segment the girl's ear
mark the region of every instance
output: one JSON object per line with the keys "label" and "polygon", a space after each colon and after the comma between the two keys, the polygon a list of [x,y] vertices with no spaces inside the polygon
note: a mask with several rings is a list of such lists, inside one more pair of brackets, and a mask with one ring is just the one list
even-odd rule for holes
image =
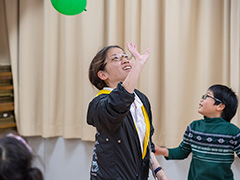
{"label": "girl's ear", "polygon": [[107,73],[104,71],[100,70],[100,72],[99,70],[97,74],[100,79],[104,81],[108,78]]}
{"label": "girl's ear", "polygon": [[220,103],[217,108],[218,111],[223,111],[223,110],[225,107],[225,105],[221,103]]}

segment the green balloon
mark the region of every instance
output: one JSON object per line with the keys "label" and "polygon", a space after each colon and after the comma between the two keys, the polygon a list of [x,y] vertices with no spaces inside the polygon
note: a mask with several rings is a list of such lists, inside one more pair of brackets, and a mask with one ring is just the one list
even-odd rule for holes
{"label": "green balloon", "polygon": [[86,9],[87,0],[51,0],[51,2],[54,8],[59,12],[65,15],[75,15],[80,13],[85,10],[86,10],[85,7]]}

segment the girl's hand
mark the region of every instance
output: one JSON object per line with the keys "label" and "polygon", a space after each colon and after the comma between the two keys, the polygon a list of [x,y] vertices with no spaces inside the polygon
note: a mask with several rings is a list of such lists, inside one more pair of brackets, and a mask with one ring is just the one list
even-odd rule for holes
{"label": "girl's hand", "polygon": [[129,51],[135,59],[136,60],[130,71],[125,79],[122,84],[125,89],[130,93],[134,93],[134,89],[136,88],[139,77],[142,70],[149,56],[150,50],[150,49],[147,50],[145,54],[141,55],[137,50],[136,45],[131,42],[127,42],[127,47]]}
{"label": "girl's hand", "polygon": [[145,54],[142,55],[138,52],[137,47],[133,42],[127,42],[126,45],[127,43],[127,47],[129,51],[136,61],[143,62],[141,63],[145,64],[148,58],[150,53],[150,49],[148,48],[145,53]]}

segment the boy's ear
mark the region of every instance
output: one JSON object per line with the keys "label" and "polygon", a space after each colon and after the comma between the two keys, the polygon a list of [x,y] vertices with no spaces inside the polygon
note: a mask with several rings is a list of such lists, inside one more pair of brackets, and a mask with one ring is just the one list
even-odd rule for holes
{"label": "boy's ear", "polygon": [[220,103],[217,108],[217,110],[222,111],[223,111],[223,110],[225,107],[225,105],[221,103]]}
{"label": "boy's ear", "polygon": [[105,72],[101,70],[100,71],[99,70],[97,74],[100,79],[104,81],[107,79],[107,75],[106,72]]}

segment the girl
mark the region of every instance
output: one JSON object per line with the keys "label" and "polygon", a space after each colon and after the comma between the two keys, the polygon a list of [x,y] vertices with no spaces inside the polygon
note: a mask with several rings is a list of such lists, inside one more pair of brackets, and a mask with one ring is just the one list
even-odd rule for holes
{"label": "girl", "polygon": [[121,47],[117,46],[111,46],[105,47],[97,53],[90,64],[89,73],[89,80],[96,88],[100,90],[97,96],[89,104],[87,116],[87,123],[95,127],[97,131],[95,138],[95,146],[93,152],[93,156],[91,168],[91,179],[94,180],[115,180],[113,179],[122,180],[144,180],[148,179],[149,167],[150,151],[156,152],[151,139],[154,130],[152,124],[152,117],[150,105],[148,98],[142,93],[135,89],[141,71],[149,56],[150,51],[148,48],[145,54],[141,55],[137,50],[136,46],[132,43],[127,43],[127,48],[136,61],[133,63]]}

